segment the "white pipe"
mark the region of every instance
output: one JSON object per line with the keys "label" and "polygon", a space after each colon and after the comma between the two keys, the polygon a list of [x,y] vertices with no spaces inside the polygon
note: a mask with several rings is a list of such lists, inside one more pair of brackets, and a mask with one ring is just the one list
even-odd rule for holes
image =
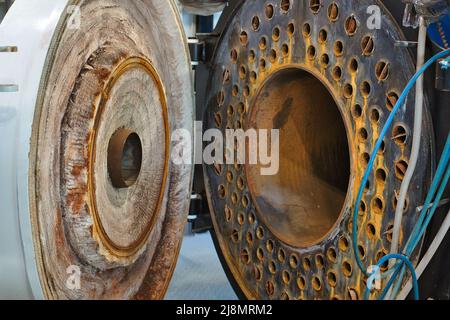
{"label": "white pipe", "polygon": [[[415,102],[415,113],[413,137],[412,149],[408,169],[405,175],[400,191],[396,209],[392,241],[390,253],[394,254],[398,253],[399,247],[400,230],[402,225],[403,211],[412,178],[413,178],[418,161],[420,151],[422,128],[424,93],[424,78],[422,74],[416,83]],[[420,17],[420,23],[418,44],[417,57],[417,71],[421,68],[425,62],[427,31],[427,26],[424,19]],[[391,295],[392,289],[386,297],[388,300]],[[391,263],[391,267],[393,267],[393,263]]]}
{"label": "white pipe", "polygon": [[[416,270],[416,274],[418,278],[420,278],[430,262],[443,241],[446,235],[450,228],[450,211],[449,211],[446,218],[443,223],[440,229],[425,255],[424,256],[418,266]],[[412,288],[412,282],[410,279],[408,282],[398,295],[396,299],[399,300],[405,300],[409,294]]]}
{"label": "white pipe", "polygon": [[[406,200],[407,193],[416,168],[420,152],[421,138],[423,114],[424,90],[424,78],[423,74],[418,80],[416,84],[415,111],[415,116],[412,149],[408,169],[406,173],[401,187],[397,206],[395,214],[395,220],[392,241],[391,250],[391,254],[398,253],[400,230],[402,223],[403,211]],[[417,70],[419,70],[423,65],[425,61],[425,55],[427,31],[427,27],[425,21],[421,17],[420,22],[420,26],[417,59]]]}

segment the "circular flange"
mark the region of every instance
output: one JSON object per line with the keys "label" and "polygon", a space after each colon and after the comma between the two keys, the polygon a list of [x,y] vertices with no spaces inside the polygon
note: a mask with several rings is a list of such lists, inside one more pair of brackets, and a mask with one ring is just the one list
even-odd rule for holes
{"label": "circular flange", "polygon": [[[170,153],[174,146],[169,137],[173,131],[180,129],[193,133],[193,116],[189,57],[175,3],[150,0],[136,2],[79,0],[68,3],[78,7],[82,23],[75,29],[69,22],[70,16],[62,16],[49,53],[35,113],[30,158],[30,201],[35,245],[42,288],[47,298],[63,299],[158,299],[164,296],[177,259],[189,203],[192,167],[188,165],[177,165],[169,163]],[[74,289],[67,285],[68,269],[76,266],[80,272],[80,288]],[[164,45],[153,45],[163,41]]]}
{"label": "circular flange", "polygon": [[[230,19],[228,26],[222,35],[213,60],[207,98],[208,108],[205,117],[205,129],[216,128],[224,132],[228,129],[280,129],[280,170],[276,176],[260,176],[260,166],[234,164],[205,166],[205,180],[218,246],[235,283],[247,298],[258,299],[360,299],[365,289],[365,280],[356,263],[351,242],[351,219],[357,192],[371,152],[383,126],[399,95],[415,71],[414,64],[407,50],[393,47],[394,40],[405,38],[397,23],[380,1],[366,0],[355,2],[332,0],[303,1],[252,0],[244,2]],[[413,123],[414,92],[411,92],[407,105],[396,117],[392,133],[386,138],[365,191],[358,221],[358,251],[367,267],[373,265],[389,251],[397,195],[407,166],[411,148],[410,134]],[[402,227],[402,243],[406,240],[417,219],[415,208],[422,203],[432,170],[433,135],[429,111],[427,107],[424,122],[424,143],[418,168],[412,184],[415,189],[409,196]],[[367,6],[380,8],[381,28],[372,28],[367,22]]]}

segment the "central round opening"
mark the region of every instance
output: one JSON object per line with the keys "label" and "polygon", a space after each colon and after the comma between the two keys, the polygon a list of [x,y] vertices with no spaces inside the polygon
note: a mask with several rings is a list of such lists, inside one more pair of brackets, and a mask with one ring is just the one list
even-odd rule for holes
{"label": "central round opening", "polygon": [[250,120],[251,126],[257,129],[279,129],[280,145],[279,171],[277,175],[267,176],[261,175],[261,165],[247,166],[247,177],[251,194],[259,215],[276,237],[289,245],[296,247],[306,247],[317,243],[324,239],[334,227],[341,214],[349,185],[350,171],[350,160],[348,142],[345,125],[335,100],[323,83],[310,73],[301,69],[291,68],[279,71],[270,77],[265,83],[255,99]]}
{"label": "central round opening", "polygon": [[111,137],[108,148],[108,171],[112,184],[116,188],[129,188],[135,184],[140,174],[142,162],[142,144],[139,136],[131,130],[122,128],[116,131]]}

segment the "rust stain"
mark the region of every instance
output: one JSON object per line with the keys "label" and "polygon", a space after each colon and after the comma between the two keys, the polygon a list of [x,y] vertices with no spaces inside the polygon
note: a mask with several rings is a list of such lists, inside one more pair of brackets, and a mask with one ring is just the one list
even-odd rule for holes
{"label": "rust stain", "polygon": [[88,191],[87,184],[83,183],[81,183],[79,188],[76,189],[72,189],[68,190],[66,197],[66,201],[67,205],[71,208],[72,214],[77,215],[81,213],[81,211],[85,204],[85,197]]}

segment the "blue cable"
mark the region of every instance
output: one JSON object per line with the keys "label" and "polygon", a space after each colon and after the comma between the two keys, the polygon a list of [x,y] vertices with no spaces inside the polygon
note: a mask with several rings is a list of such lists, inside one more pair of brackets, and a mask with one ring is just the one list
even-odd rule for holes
{"label": "blue cable", "polygon": [[[427,197],[427,203],[422,210],[421,216],[412,233],[404,249],[404,255],[410,256],[423,236],[428,226],[436,211],[446,187],[450,178],[450,165],[443,179],[442,178],[445,168],[449,165],[450,157],[450,135],[449,133],[445,148],[439,164],[438,169]],[[389,281],[382,295],[382,300],[384,298],[396,279],[400,270],[402,271],[391,296],[395,297],[400,289],[405,273],[405,267],[403,264],[395,266],[396,271]],[[427,217],[426,213],[431,203],[433,201],[433,205]],[[439,187],[439,189],[436,195],[435,194],[437,187]],[[424,224],[422,223],[426,216],[427,218]],[[434,202],[431,198],[435,195]],[[419,234],[417,232],[418,228],[420,228]],[[439,186],[439,182],[441,182],[440,187]]]}
{"label": "blue cable", "polygon": [[[380,260],[377,265],[378,269],[385,263],[392,259],[401,260],[409,269],[412,275],[413,285],[414,296],[415,300],[419,300],[419,294],[417,277],[415,271],[414,267],[411,262],[406,256],[399,254],[390,254],[385,256],[381,259]],[[364,297],[369,297],[370,293],[369,286],[367,286]],[[393,279],[395,278],[393,276],[389,282]]]}
{"label": "blue cable", "polygon": [[450,134],[449,134],[442,156],[437,168],[436,173],[429,191],[427,196],[425,202],[416,225],[405,247],[408,248],[410,247],[410,244],[416,236],[419,231],[420,225],[421,227],[423,223],[431,203],[433,202],[433,198],[439,186],[439,183],[444,173],[448,161],[448,157],[450,154]]}
{"label": "blue cable", "polygon": [[363,179],[360,186],[353,215],[353,223],[352,227],[353,239],[353,250],[358,266],[363,273],[363,274],[367,276],[367,271],[363,264],[357,251],[358,236],[357,223],[357,219],[359,215],[359,205],[362,201],[365,185],[366,185],[370,175],[379,150],[383,142],[384,138],[388,132],[394,120],[396,114],[404,103],[410,91],[413,87],[418,79],[421,77],[424,72],[438,60],[445,57],[450,54],[450,48],[435,55],[424,64],[420,70],[418,70],[411,80],[410,80],[389,116],[376,144],[368,165]]}

